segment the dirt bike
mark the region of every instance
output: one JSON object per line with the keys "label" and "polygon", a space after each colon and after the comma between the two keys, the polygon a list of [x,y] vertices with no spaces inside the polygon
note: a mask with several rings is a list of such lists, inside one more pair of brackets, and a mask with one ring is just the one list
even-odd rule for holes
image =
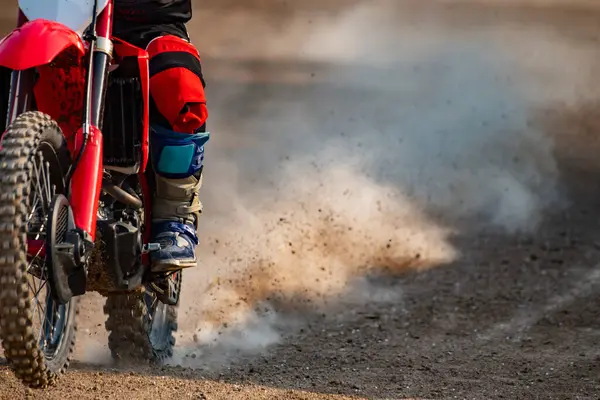
{"label": "dirt bike", "polygon": [[108,316],[105,326],[109,333],[108,344],[114,358],[159,361],[172,355],[177,327],[177,310],[182,276],[180,272],[157,276],[149,271],[150,253],[161,248],[150,240],[152,162],[149,150],[149,57],[146,51],[112,36],[113,0],[19,0],[18,27],[0,42],[0,110],[7,117],[1,119],[3,133],[0,144],[0,335],[8,364],[17,377],[30,388],[43,388],[53,384],[68,366],[74,349],[80,297],[93,290],[106,297],[104,311]]}

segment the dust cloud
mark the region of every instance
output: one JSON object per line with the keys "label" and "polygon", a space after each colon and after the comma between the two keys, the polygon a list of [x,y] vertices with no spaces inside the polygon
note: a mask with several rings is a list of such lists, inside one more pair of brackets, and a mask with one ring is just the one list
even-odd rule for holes
{"label": "dust cloud", "polygon": [[[333,312],[334,305],[367,302],[403,302],[400,289],[375,286],[367,277],[384,267],[389,272],[437,266],[460,257],[460,251],[451,245],[452,236],[490,228],[511,231],[534,231],[545,210],[561,204],[559,179],[552,155],[552,143],[530,124],[533,103],[586,92],[576,82],[589,82],[590,71],[582,71],[576,60],[593,52],[564,44],[559,34],[525,26],[491,26],[476,31],[446,23],[433,6],[419,15],[390,2],[371,2],[366,7],[355,1],[344,12],[294,11],[265,15],[246,9],[228,11],[205,9],[197,11],[191,35],[205,57],[213,138],[207,147],[207,168],[203,194],[205,210],[199,268],[185,272],[185,283],[180,316],[180,335],[174,363],[202,367],[245,353],[261,352],[302,325],[302,315],[310,311]],[[96,364],[109,363],[99,295],[86,295],[76,359]],[[555,79],[565,73],[582,79]],[[557,82],[569,82],[569,87],[556,89]],[[535,5],[546,5],[554,1],[542,0]],[[441,0],[436,3],[467,3]]]}
{"label": "dust cloud", "polygon": [[[261,352],[300,326],[310,312],[339,312],[337,306],[368,302],[403,302],[400,289],[380,288],[369,282],[370,274],[394,274],[413,268],[440,267],[462,256],[452,244],[452,237],[486,230],[533,232],[547,209],[561,204],[558,172],[552,154],[552,143],[532,127],[527,89],[517,63],[498,49],[493,36],[472,35],[459,29],[440,26],[436,14],[410,20],[387,1],[354,6],[337,15],[290,13],[269,29],[264,16],[238,13],[218,17],[219,26],[242,26],[245,32],[228,31],[222,41],[230,46],[208,46],[205,54],[213,138],[207,146],[203,221],[199,268],[185,272],[185,284],[180,312],[180,335],[174,364],[208,368],[233,356]],[[252,38],[247,41],[231,41],[236,34]],[[216,17],[207,10],[196,19]]]}

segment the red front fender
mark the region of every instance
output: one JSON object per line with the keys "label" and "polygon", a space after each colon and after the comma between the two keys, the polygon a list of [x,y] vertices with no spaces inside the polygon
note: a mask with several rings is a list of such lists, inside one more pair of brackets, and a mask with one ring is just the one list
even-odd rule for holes
{"label": "red front fender", "polygon": [[62,24],[55,22],[41,19],[37,19],[26,23],[12,32],[0,41],[0,66],[6,67],[12,70],[23,70],[47,64],[54,60],[58,55],[66,49],[73,46],[82,56],[85,52],[85,48],[81,37],[75,32]]}

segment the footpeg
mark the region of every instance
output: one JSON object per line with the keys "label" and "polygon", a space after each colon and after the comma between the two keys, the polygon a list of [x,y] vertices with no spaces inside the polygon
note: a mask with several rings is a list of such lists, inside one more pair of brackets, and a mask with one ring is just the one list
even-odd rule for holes
{"label": "footpeg", "polygon": [[158,243],[148,243],[143,246],[142,252],[143,254],[147,254],[153,252],[160,251],[161,247],[162,246]]}

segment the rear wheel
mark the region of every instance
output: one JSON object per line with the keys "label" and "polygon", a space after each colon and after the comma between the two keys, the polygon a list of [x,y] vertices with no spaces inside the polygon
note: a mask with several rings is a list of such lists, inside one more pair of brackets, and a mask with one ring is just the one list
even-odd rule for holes
{"label": "rear wheel", "polygon": [[0,336],[7,361],[17,377],[31,388],[42,388],[55,383],[57,377],[67,369],[75,342],[76,318],[78,311],[77,298],[61,306],[54,299],[48,279],[45,245],[48,238],[48,216],[54,196],[65,192],[64,178],[70,162],[62,132],[56,123],[48,116],[39,112],[26,112],[19,116],[5,132],[0,151]]}
{"label": "rear wheel", "polygon": [[[174,334],[177,330],[177,305],[168,305],[160,301],[159,298],[150,285],[146,285],[141,291],[125,294],[112,294],[107,298],[104,311],[108,316],[105,326],[109,333],[108,344],[114,359],[126,362],[143,360],[153,362],[160,362],[171,357],[176,342]],[[179,297],[182,275],[179,271],[171,277],[176,285],[172,285],[176,292],[172,295]]]}

